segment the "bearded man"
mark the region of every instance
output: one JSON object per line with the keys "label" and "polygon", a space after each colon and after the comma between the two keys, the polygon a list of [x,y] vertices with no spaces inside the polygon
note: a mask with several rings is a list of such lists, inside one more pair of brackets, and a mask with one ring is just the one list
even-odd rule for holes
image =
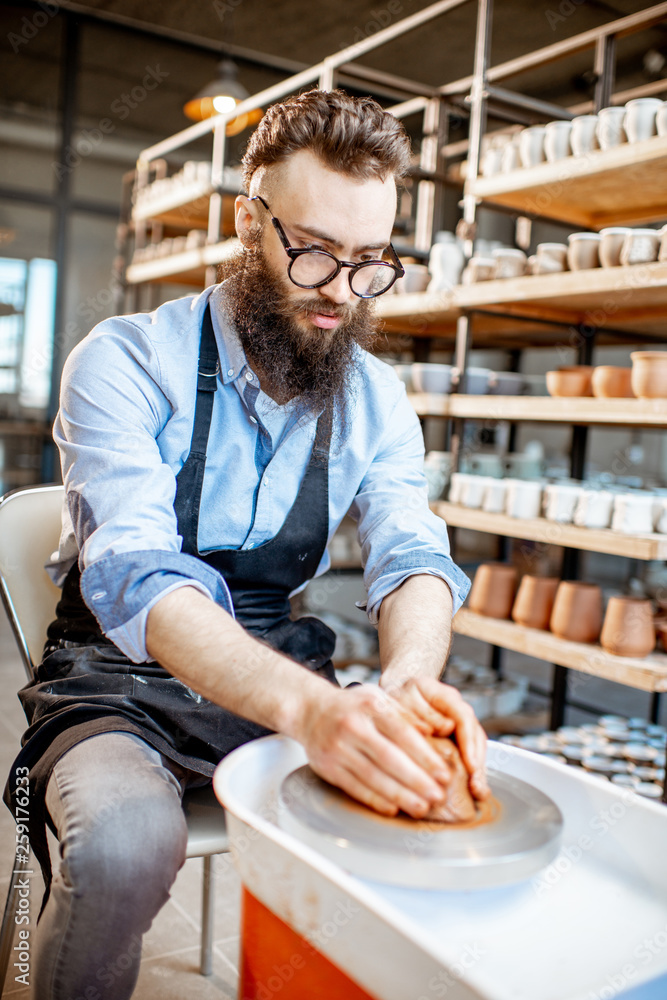
{"label": "bearded man", "polygon": [[[315,90],[270,108],[250,141],[244,160],[246,194],[236,200],[236,226],[243,250],[225,269],[224,280],[199,294],[163,304],[152,313],[105,319],[72,353],[66,365],[55,432],[66,490],[65,525],[54,569],[64,589],[36,680],[20,693],[30,725],[17,765],[31,768],[34,845],[49,877],[42,827],[49,820],[62,847],[40,922],[32,977],[39,1000],[83,996],[120,954],[131,957],[104,994],[106,1000],[130,997],[139,971],[139,940],[164,902],[185,855],[186,831],[180,798],[185,787],[208,781],[222,756],[247,741],[274,730],[299,740],[316,772],[380,813],[422,816],[444,799],[451,772],[426,737],[455,734],[475,797],[486,797],[483,731],[456,691],[439,681],[449,651],[452,616],[467,594],[468,580],[449,558],[446,526],[427,507],[420,425],[392,369],[367,352],[373,336],[373,299],[390,288],[403,269],[390,243],[399,181],[409,165],[409,142],[401,125],[374,102]],[[331,663],[335,635],[317,618],[290,618],[290,597],[328,568],[327,545],[348,510],[359,525],[370,621],[379,625],[381,686],[338,687]]]}

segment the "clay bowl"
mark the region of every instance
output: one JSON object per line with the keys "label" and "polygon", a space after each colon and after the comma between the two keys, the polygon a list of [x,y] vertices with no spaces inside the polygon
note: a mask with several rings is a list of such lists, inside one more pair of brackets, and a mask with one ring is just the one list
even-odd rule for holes
{"label": "clay bowl", "polygon": [[556,397],[573,397],[592,396],[592,374],[594,370],[592,366],[565,366],[556,371],[546,372],[546,379],[547,389],[550,395]]}
{"label": "clay bowl", "polygon": [[512,619],[522,626],[544,630],[548,629],[554,601],[559,582],[558,578],[550,578],[524,575],[521,580],[511,614]]}
{"label": "clay bowl", "polygon": [[478,567],[473,582],[468,601],[468,607],[474,612],[488,617],[504,619],[509,618],[512,608],[517,585],[517,570],[512,566],[500,563],[483,563]]}
{"label": "clay bowl", "polygon": [[615,596],[610,598],[608,604],[600,637],[600,643],[605,650],[613,655],[642,657],[648,655],[655,647],[655,628],[651,600],[640,598]]}
{"label": "clay bowl", "polygon": [[628,368],[612,366],[596,366],[593,372],[591,382],[593,396],[600,398],[623,398],[634,397],[631,382],[632,369]]}
{"label": "clay bowl", "polygon": [[639,398],[667,398],[667,352],[653,351],[631,352],[632,366],[631,384],[634,394]]}
{"label": "clay bowl", "polygon": [[602,622],[602,594],[599,586],[577,581],[561,581],[557,590],[550,622],[550,630],[560,638],[583,643],[595,643],[599,638]]}

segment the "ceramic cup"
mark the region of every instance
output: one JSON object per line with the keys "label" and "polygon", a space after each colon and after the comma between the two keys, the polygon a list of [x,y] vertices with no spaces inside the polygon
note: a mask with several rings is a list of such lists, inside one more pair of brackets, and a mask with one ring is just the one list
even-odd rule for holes
{"label": "ceramic cup", "polygon": [[595,366],[591,381],[593,396],[600,398],[627,398],[634,397],[631,384],[632,369],[614,366]]}
{"label": "ceramic cup", "polygon": [[623,106],[614,106],[601,109],[598,113],[598,122],[596,132],[599,145],[602,150],[606,150],[618,146],[626,141],[626,136],[623,125],[627,109]]}
{"label": "ceramic cup", "polygon": [[550,578],[528,575],[524,575],[521,580],[511,613],[512,620],[523,626],[545,630],[549,628],[550,619],[559,582],[558,578]]}
{"label": "ceramic cup", "polygon": [[627,265],[642,263],[648,263],[657,260],[660,243],[660,231],[653,229],[630,229],[625,238],[620,254],[620,264]]}
{"label": "ceramic cup", "polygon": [[632,367],[631,382],[633,393],[639,398],[667,398],[667,352],[651,351],[631,352]]}
{"label": "ceramic cup", "polygon": [[600,643],[605,650],[613,655],[642,657],[648,655],[654,648],[656,640],[651,601],[646,599],[630,597],[611,596],[609,600],[600,636]]}
{"label": "ceramic cup", "polygon": [[487,148],[482,157],[481,164],[481,170],[482,176],[487,177],[493,176],[501,171],[504,148],[504,143],[501,145],[494,143]]}
{"label": "ceramic cup", "polygon": [[474,612],[489,617],[504,619],[509,618],[512,608],[517,585],[517,570],[512,566],[500,563],[484,563],[479,566],[475,575],[468,600],[468,607]]}
{"label": "ceramic cup", "polygon": [[521,167],[522,166],[519,147],[519,134],[515,134],[511,139],[504,147],[501,163],[501,173],[508,173]]}
{"label": "ceramic cup", "polygon": [[555,162],[570,155],[570,135],[572,127],[571,121],[554,121],[547,124],[544,131],[544,152],[548,162]]}
{"label": "ceramic cup", "polygon": [[492,279],[495,275],[496,261],[493,257],[479,256],[476,255],[471,257],[463,273],[462,279],[462,283],[467,285],[481,281]]}
{"label": "ceramic cup", "polygon": [[598,123],[598,119],[597,115],[582,115],[572,119],[571,126],[570,141],[572,152],[575,156],[580,156],[598,148],[598,143],[596,134],[596,130]]}
{"label": "ceramic cup", "polygon": [[653,529],[653,507],[654,499],[651,494],[626,492],[617,494],[614,499],[614,506],[611,526],[613,530],[628,534],[641,533],[651,533]]}
{"label": "ceramic cup", "polygon": [[547,520],[563,523],[572,523],[577,504],[583,492],[582,486],[566,483],[552,483],[545,486],[544,491],[544,515]]}
{"label": "ceramic cup", "polygon": [[545,126],[533,126],[523,129],[519,134],[519,150],[521,163],[524,168],[533,167],[545,160],[544,144],[545,134]]}
{"label": "ceramic cup", "polygon": [[507,493],[507,481],[503,479],[497,479],[489,477],[483,503],[483,510],[489,513],[504,513],[506,507]]}
{"label": "ceramic cup", "polygon": [[656,126],[657,134],[661,136],[667,135],[667,101],[663,101],[661,107],[657,109],[656,116]]}
{"label": "ceramic cup", "polygon": [[513,248],[505,247],[493,249],[492,255],[496,263],[494,278],[512,278],[520,276],[524,274],[526,270],[527,256],[522,250]]}
{"label": "ceramic cup", "polygon": [[452,366],[433,363],[422,363],[414,362],[411,367],[411,378],[415,391],[428,393],[445,394],[450,391],[452,378]]}
{"label": "ceramic cup", "polygon": [[550,371],[546,373],[546,383],[549,394],[555,397],[573,397],[592,396],[592,374],[594,370],[592,366],[565,366],[556,371]]}
{"label": "ceramic cup", "polygon": [[615,495],[605,490],[588,490],[583,488],[576,507],[573,520],[575,525],[594,529],[605,529],[610,527]]}
{"label": "ceramic cup", "polygon": [[602,622],[602,594],[599,586],[578,581],[561,581],[557,590],[550,621],[550,629],[557,637],[575,642],[594,643],[599,638]]}
{"label": "ceramic cup", "polygon": [[543,485],[541,481],[514,479],[507,479],[506,513],[513,518],[532,519],[540,516],[541,509]]}
{"label": "ceramic cup", "polygon": [[568,242],[567,259],[570,270],[580,270],[593,268],[599,266],[599,253],[600,233],[580,232],[568,235]]}
{"label": "ceramic cup", "polygon": [[536,251],[536,255],[539,261],[544,262],[548,261],[558,265],[557,270],[565,270],[567,267],[567,253],[568,249],[567,244],[561,243],[545,242],[537,245]]}
{"label": "ceramic cup", "polygon": [[449,502],[459,505],[462,501],[462,496],[468,480],[472,478],[470,474],[461,472],[454,472],[451,474],[450,487],[448,497]]}
{"label": "ceramic cup", "polygon": [[469,395],[482,395],[488,392],[491,378],[494,373],[491,369],[476,367],[472,366],[467,368],[463,380],[463,384],[462,391]]}
{"label": "ceramic cup", "polygon": [[600,264],[604,267],[612,267],[620,265],[621,252],[623,248],[625,240],[630,230],[626,227],[611,227],[600,230],[599,255]]}
{"label": "ceramic cup", "polygon": [[426,265],[407,262],[403,264],[405,271],[405,275],[396,281],[396,289],[399,294],[410,294],[425,291],[430,281],[430,274]]}
{"label": "ceramic cup", "polygon": [[656,98],[640,98],[627,102],[626,107],[626,113],[624,121],[624,129],[629,142],[638,142],[647,139],[656,134],[656,118],[658,110],[662,107],[663,101]]}
{"label": "ceramic cup", "polygon": [[479,509],[482,505],[487,487],[488,479],[486,476],[476,475],[470,475],[463,485],[460,502],[466,507],[470,509]]}

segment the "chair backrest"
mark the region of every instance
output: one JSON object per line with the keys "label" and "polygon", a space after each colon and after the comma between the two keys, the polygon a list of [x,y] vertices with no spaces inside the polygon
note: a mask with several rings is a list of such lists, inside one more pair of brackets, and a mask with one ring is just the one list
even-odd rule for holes
{"label": "chair backrest", "polygon": [[55,607],[61,593],[43,568],[49,557],[58,547],[61,530],[61,515],[64,493],[64,486],[37,486],[11,491],[0,500],[0,587],[3,599],[27,672],[31,677],[34,666],[41,661],[47,628],[55,616]]}

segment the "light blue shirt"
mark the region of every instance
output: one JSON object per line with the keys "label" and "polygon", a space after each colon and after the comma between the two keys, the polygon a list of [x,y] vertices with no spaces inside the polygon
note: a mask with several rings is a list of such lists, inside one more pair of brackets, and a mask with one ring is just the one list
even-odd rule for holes
{"label": "light blue shirt", "polygon": [[[173,506],[177,475],[189,453],[194,417],[201,322],[209,298],[221,367],[214,402],[200,512],[198,546],[201,554],[220,548],[250,549],[276,536],[294,502],[310,456],[315,434],[316,415],[298,418],[293,405],[278,406],[261,389],[226,310],[224,285],[214,285],[200,294],[168,302],[154,311],[103,320],[71,353],[66,363],[54,436],[60,451],[66,498],[60,547],[48,568],[59,583],[79,554],[83,596],[107,636],[135,663],[149,659],[145,644],[146,618],[151,607],[168,592],[184,585],[193,585],[233,614],[231,596],[222,576],[201,560],[183,553]],[[429,573],[444,579],[452,591],[455,612],[468,594],[469,580],[450,558],[446,525],[429,510],[423,466],[423,440],[418,419],[392,367],[358,348],[348,399],[347,424],[342,438],[339,418],[335,418],[329,465],[329,542],[348,510],[358,525],[370,623],[377,623],[381,600],[412,574]],[[323,574],[331,564],[326,551],[315,575]]]}

